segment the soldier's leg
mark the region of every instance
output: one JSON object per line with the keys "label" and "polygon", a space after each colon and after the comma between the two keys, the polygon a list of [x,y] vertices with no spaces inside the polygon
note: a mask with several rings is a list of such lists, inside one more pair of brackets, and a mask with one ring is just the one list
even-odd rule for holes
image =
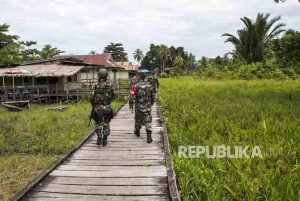
{"label": "soldier's leg", "polygon": [[151,126],[152,120],[151,111],[147,112],[144,115],[144,122],[147,134],[147,142],[150,143],[153,141],[152,138],[152,124]]}
{"label": "soldier's leg", "polygon": [[110,121],[110,117],[106,117],[104,118],[103,131],[103,143],[102,141],[103,146],[106,146],[107,144],[107,139],[110,134],[110,127],[109,123]]}
{"label": "soldier's leg", "polygon": [[142,126],[142,113],[136,110],[135,113],[135,128],[134,132],[136,136],[140,136],[140,130]]}
{"label": "soldier's leg", "polygon": [[101,145],[102,143],[102,131],[103,133],[102,129],[103,131],[102,125],[103,119],[100,115],[97,119],[96,125],[97,141],[97,145]]}
{"label": "soldier's leg", "polygon": [[133,112],[134,98],[130,93],[129,100],[129,106],[132,112]]}

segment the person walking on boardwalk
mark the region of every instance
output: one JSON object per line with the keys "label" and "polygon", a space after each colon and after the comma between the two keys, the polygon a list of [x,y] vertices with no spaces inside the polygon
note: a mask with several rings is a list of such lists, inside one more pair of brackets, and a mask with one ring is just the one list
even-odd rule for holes
{"label": "person walking on boardwalk", "polygon": [[131,112],[132,113],[133,113],[134,99],[133,92],[134,94],[134,88],[137,81],[137,77],[135,76],[134,76],[130,79],[129,84],[129,105]]}
{"label": "person walking on boardwalk", "polygon": [[159,87],[159,82],[156,74],[155,71],[151,71],[151,74],[148,76],[147,80],[151,86],[152,88],[152,94],[155,101],[156,98],[156,91]]}
{"label": "person walking on boardwalk", "polygon": [[140,137],[140,130],[143,125],[145,126],[147,134],[147,142],[150,143],[152,142],[152,138],[151,136],[152,132],[151,125],[152,120],[151,111],[151,106],[153,105],[154,101],[152,94],[152,88],[150,84],[146,81],[146,73],[149,72],[145,70],[141,70],[139,73],[140,77],[134,88],[134,92],[135,116],[135,128],[134,132],[136,136]]}
{"label": "person walking on boardwalk", "polygon": [[113,116],[113,111],[111,105],[112,102],[114,97],[114,91],[112,86],[109,82],[107,78],[108,76],[108,71],[105,69],[100,69],[98,73],[98,82],[93,88],[90,98],[90,102],[92,105],[92,109],[90,117],[94,119],[96,126],[95,130],[97,134],[98,138],[97,139],[97,145],[101,145],[106,146],[107,144],[107,140],[108,136],[110,133],[110,128],[109,123],[111,120]]}

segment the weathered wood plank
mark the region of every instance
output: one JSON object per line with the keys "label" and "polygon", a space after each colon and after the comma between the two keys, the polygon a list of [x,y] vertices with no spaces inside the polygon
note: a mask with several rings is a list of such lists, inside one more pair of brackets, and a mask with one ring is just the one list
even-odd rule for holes
{"label": "weathered wood plank", "polygon": [[68,185],[66,184],[77,185],[97,185],[101,186],[105,185],[112,186],[120,186],[124,185],[135,186],[141,185],[139,186],[152,186],[163,185],[167,185],[167,177],[151,178],[93,178],[87,177],[89,178],[83,177],[57,177],[49,176],[45,182],[50,183],[61,184]]}
{"label": "weathered wood plank", "polygon": [[75,185],[68,185],[54,184],[51,183],[47,184],[43,184],[38,187],[35,191],[40,192],[44,192],[65,193],[93,195],[144,195],[167,195],[168,192],[165,186],[97,186]]}
{"label": "weathered wood plank", "polygon": [[74,159],[64,164],[72,164],[89,165],[93,165],[100,166],[98,165],[105,166],[113,166],[117,165],[124,166],[148,166],[163,165],[165,164],[165,160],[104,160],[106,161],[100,160],[82,160]]}
{"label": "weathered wood plank", "polygon": [[126,171],[133,171],[131,170],[138,171],[146,171],[150,172],[151,171],[163,172],[165,171],[166,173],[166,167],[164,166],[142,166],[138,167],[114,166],[89,166],[73,165],[70,164],[66,165],[62,165],[57,168],[59,170],[81,171]]}
{"label": "weathered wood plank", "polygon": [[163,177],[167,176],[166,171],[156,171],[150,172],[146,170],[135,170],[133,167],[132,170],[117,170],[97,171],[75,171],[59,170],[55,170],[49,175],[54,176],[74,177],[95,177],[93,178],[100,177],[106,177],[104,178],[111,177],[125,178],[130,177]]}
{"label": "weathered wood plank", "polygon": [[69,200],[76,201],[126,201],[166,201],[170,199],[167,195],[153,196],[115,196],[97,195],[93,195],[73,194],[62,193],[42,192],[33,192],[28,199],[28,201],[53,201],[51,200],[58,201],[71,201]]}
{"label": "weathered wood plank", "polygon": [[76,154],[70,159],[76,159],[93,160],[102,160],[100,161],[109,160],[163,160],[164,158],[164,156],[162,154],[161,156],[157,155],[136,155],[122,156],[118,156],[100,155],[90,156],[76,155]]}

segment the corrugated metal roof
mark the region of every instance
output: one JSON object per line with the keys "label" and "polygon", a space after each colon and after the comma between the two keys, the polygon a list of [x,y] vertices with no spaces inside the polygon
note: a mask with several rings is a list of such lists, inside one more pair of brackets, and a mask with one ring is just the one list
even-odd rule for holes
{"label": "corrugated metal roof", "polygon": [[[0,76],[25,76],[46,77],[53,77],[66,76],[70,76],[75,74],[85,66],[62,65],[56,64],[38,64],[36,65],[28,65],[20,66],[13,68],[4,68],[0,69]],[[25,73],[22,72],[27,72]]]}
{"label": "corrugated metal roof", "polygon": [[116,63],[118,62],[114,62],[111,57],[111,53],[101,53],[103,54],[87,55],[70,55],[74,58],[80,59],[81,60],[86,63],[90,64],[99,65],[106,67],[117,68],[123,68]]}

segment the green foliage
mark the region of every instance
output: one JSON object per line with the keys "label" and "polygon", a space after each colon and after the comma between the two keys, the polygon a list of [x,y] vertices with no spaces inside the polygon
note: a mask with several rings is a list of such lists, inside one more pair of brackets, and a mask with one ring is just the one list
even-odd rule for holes
{"label": "green foliage", "polygon": [[111,43],[104,48],[104,53],[110,53],[112,54],[112,58],[117,62],[128,61],[127,53],[125,51],[122,43]]}
{"label": "green foliage", "polygon": [[300,32],[292,30],[288,30],[282,38],[273,40],[273,44],[272,48],[275,54],[275,57],[278,64],[281,68],[285,68],[289,67],[294,69],[296,72],[300,74]]}
{"label": "green foliage", "polygon": [[48,44],[46,45],[42,48],[42,49],[39,54],[41,59],[49,59],[53,58],[58,55],[62,53],[64,53],[64,51],[62,51],[57,48],[53,47],[49,44]]}
{"label": "green foliage", "polygon": [[139,63],[140,63],[144,56],[142,50],[138,49],[137,48],[133,55],[134,59]]}
{"label": "green foliage", "polygon": [[49,44],[44,46],[42,50],[40,51],[35,48],[31,48],[38,43],[35,41],[19,41],[18,43],[19,36],[6,34],[9,30],[9,25],[5,24],[0,25],[0,65],[10,65],[19,64],[24,62],[28,62],[40,59],[49,59],[54,57],[64,52],[56,48],[52,48]]}
{"label": "green foliage", "polygon": [[245,60],[248,64],[258,62],[262,62],[265,60],[266,50],[268,50],[268,46],[270,45],[270,41],[284,31],[282,28],[286,25],[282,23],[275,24],[282,18],[278,16],[269,20],[270,14],[263,14],[259,13],[257,16],[255,21],[253,21],[247,17],[240,18],[243,23],[244,23],[245,27],[237,31],[238,37],[231,34],[226,33],[222,35],[228,38],[224,41],[232,43],[235,47],[234,53],[236,57]]}
{"label": "green foliage", "polygon": [[5,65],[17,63],[21,61],[20,53],[19,48],[20,50],[20,46],[17,41],[17,40],[19,37],[15,35],[11,35],[7,33],[9,31],[9,27],[11,27],[7,24],[0,24],[0,65]]}
{"label": "green foliage", "polygon": [[[300,129],[299,125],[300,113],[300,80],[290,81],[260,80],[256,81],[202,81],[188,77],[164,79],[160,79],[160,94],[164,115],[167,121],[170,146],[180,190],[183,201],[214,200],[299,200],[299,157]],[[204,156],[196,159],[179,158],[177,154],[178,146],[194,146],[215,146],[222,145],[235,146],[260,146],[263,153],[263,158],[221,159],[209,159]],[[269,149],[275,151],[270,153]]]}
{"label": "green foliage", "polygon": [[89,52],[89,55],[96,55],[97,53],[97,52],[93,50]]}
{"label": "green foliage", "polygon": [[150,44],[150,49],[146,54],[141,63],[141,65],[150,69],[150,70],[159,69],[162,73],[166,67],[171,68],[179,67],[183,69],[185,73],[186,72],[187,72],[194,69],[195,67],[196,60],[194,55],[185,51],[183,47],[176,47],[172,46],[168,47],[165,45],[158,45]]}

